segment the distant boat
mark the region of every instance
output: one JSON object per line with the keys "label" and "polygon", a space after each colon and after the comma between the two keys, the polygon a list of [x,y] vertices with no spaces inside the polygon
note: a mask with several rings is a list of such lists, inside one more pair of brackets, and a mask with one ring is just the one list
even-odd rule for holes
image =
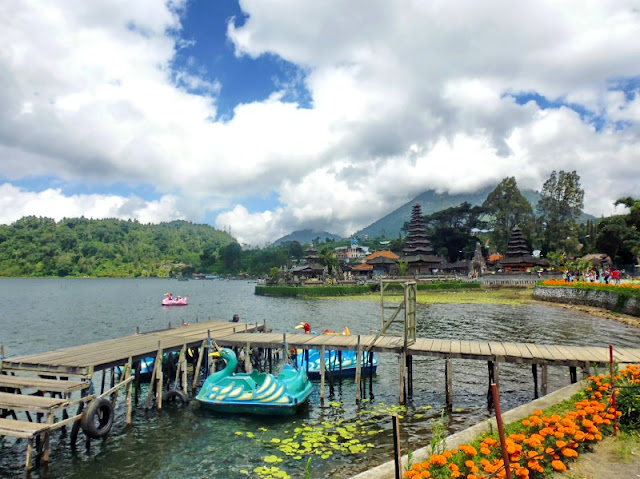
{"label": "distant boat", "polygon": [[174,298],[170,295],[166,294],[165,296],[168,296],[163,299],[161,304],[164,306],[184,306],[188,305],[188,299],[187,297],[183,297],[177,296],[179,297]]}

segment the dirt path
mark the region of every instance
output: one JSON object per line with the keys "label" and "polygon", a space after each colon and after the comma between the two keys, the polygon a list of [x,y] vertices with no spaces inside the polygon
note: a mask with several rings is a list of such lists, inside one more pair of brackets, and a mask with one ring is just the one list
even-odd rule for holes
{"label": "dirt path", "polygon": [[594,446],[593,452],[587,452],[580,455],[575,462],[571,463],[569,469],[562,473],[555,473],[550,479],[631,479],[640,478],[640,440],[638,436],[632,437],[624,436],[620,438],[607,437]]}

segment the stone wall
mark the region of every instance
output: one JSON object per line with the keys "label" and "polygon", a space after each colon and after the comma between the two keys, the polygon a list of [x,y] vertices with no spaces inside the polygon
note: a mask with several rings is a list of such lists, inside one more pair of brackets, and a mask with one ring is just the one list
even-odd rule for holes
{"label": "stone wall", "polygon": [[640,317],[640,298],[612,292],[592,289],[588,289],[556,287],[541,287],[539,286],[534,289],[533,298],[537,300],[569,304],[586,305],[605,309],[621,313]]}

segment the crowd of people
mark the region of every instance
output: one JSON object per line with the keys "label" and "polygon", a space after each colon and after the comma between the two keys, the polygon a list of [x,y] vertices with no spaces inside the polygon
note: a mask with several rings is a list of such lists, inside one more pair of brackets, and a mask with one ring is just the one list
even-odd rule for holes
{"label": "crowd of people", "polygon": [[[624,273],[624,270],[612,269],[614,270],[607,269],[600,271],[596,269],[593,269],[586,272],[583,279],[585,282],[611,284],[620,284],[621,277]],[[565,282],[579,281],[579,273],[577,276],[572,270],[567,270],[565,274]]]}

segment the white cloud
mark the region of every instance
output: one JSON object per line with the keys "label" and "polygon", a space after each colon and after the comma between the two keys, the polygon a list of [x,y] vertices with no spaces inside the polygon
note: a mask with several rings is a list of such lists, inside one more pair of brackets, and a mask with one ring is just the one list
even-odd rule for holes
{"label": "white cloud", "polygon": [[68,196],[62,193],[60,189],[47,189],[39,193],[29,192],[6,183],[0,186],[0,223],[7,224],[14,222],[22,217],[31,215],[52,218],[57,221],[66,218],[80,217],[93,218],[112,218],[127,219],[134,218],[143,223],[153,223],[183,219],[187,216],[180,211],[179,202],[176,198],[168,195],[154,201],[145,201],[135,196],[127,198],[116,195],[100,195],[96,194],[72,195]]}
{"label": "white cloud", "polygon": [[[8,0],[0,4],[0,70],[0,158],[7,181],[53,177],[51,188],[36,192],[6,184],[1,187],[4,223],[23,215],[136,217],[145,222],[182,218],[200,222],[209,211],[227,209],[215,220],[218,227],[226,225],[241,241],[261,245],[293,230],[308,227],[347,235],[377,219],[427,189],[455,192],[470,191],[515,175],[520,186],[540,188],[552,170],[577,170],[585,190],[585,210],[597,215],[611,213],[615,199],[623,195],[639,196],[637,151],[639,146],[640,92],[637,88],[640,15],[633,0],[613,0],[584,4],[580,2],[431,2],[368,0],[341,2],[240,0],[248,18],[242,26],[228,25],[228,34],[238,56],[276,55],[303,68],[310,97],[310,109],[282,99],[290,96],[292,85],[275,81],[272,95],[264,101],[238,105],[231,121],[216,120],[218,96],[226,92],[223,82],[186,70],[171,71],[175,53],[194,42],[182,34],[180,12],[194,7],[185,1],[171,1],[169,6],[158,1],[74,0],[48,2]],[[74,195],[64,190],[66,182],[108,185],[152,186],[161,200],[113,195]],[[521,106],[509,95],[533,91],[552,100],[563,99],[601,117],[601,130],[569,108],[542,110],[533,101]],[[242,199],[276,193],[282,206],[251,213]],[[636,78],[635,95],[626,96],[616,85],[618,80]]]}

